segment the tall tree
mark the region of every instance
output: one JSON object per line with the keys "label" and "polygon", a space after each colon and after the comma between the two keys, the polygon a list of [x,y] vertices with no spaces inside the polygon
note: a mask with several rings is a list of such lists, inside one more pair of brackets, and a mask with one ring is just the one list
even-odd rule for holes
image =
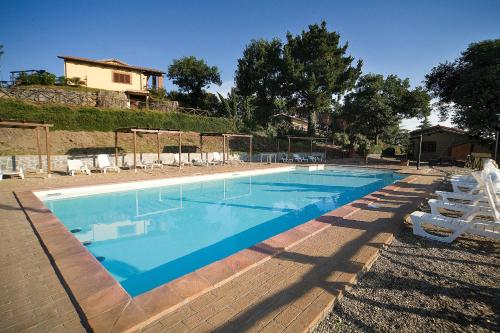
{"label": "tall tree", "polygon": [[335,32],[329,32],[324,21],[320,24],[309,25],[309,31],[303,31],[300,35],[294,36],[290,33],[287,34],[287,43],[284,47],[285,79],[285,88],[288,92],[289,99],[296,100],[308,118],[308,130],[310,135],[314,135],[316,128],[316,112],[331,111],[332,96],[337,99],[354,86],[357,79],[361,73],[362,61],[358,61],[356,67],[352,67],[353,57],[346,55],[348,44],[340,45],[340,35]]}
{"label": "tall tree", "polygon": [[432,125],[430,121],[428,116],[424,116],[422,119],[420,124],[418,128],[421,129],[425,129],[431,127]]}
{"label": "tall tree", "polygon": [[219,92],[217,94],[219,98],[222,111],[221,114],[225,116],[234,121],[237,126],[241,126],[243,123],[247,126],[252,127],[253,123],[253,114],[255,110],[254,101],[254,96],[241,96],[236,88],[232,88],[230,92],[228,92],[227,97],[222,96]]}
{"label": "tall tree", "polygon": [[433,96],[439,98],[438,104],[442,117],[446,118],[451,114],[452,122],[462,128],[467,129],[473,134],[486,138],[491,138],[495,130],[495,126],[498,122],[497,114],[500,113],[500,39],[472,43],[453,63],[446,62],[434,67],[426,77],[426,86]]}
{"label": "tall tree", "polygon": [[204,88],[211,84],[221,85],[222,83],[219,71],[217,67],[207,65],[203,59],[198,59],[193,56],[174,59],[172,64],[168,67],[168,78],[172,80],[179,87],[181,91],[187,93],[190,98],[192,106],[199,107],[205,93]]}
{"label": "tall tree", "polygon": [[252,40],[245,48],[242,58],[238,59],[238,66],[235,75],[235,81],[237,89],[240,95],[249,97],[253,95],[255,109],[254,116],[256,121],[263,126],[271,116],[276,113],[275,103],[277,98],[282,95],[282,69],[283,65],[282,52],[282,42],[278,39],[274,39],[270,41],[260,39],[258,40]]}
{"label": "tall tree", "polygon": [[410,90],[409,79],[402,80],[395,75],[390,75],[384,79],[383,75],[372,74],[368,74],[361,77],[357,83],[353,92],[346,95],[342,112],[342,116],[346,119],[353,132],[358,132],[376,140],[377,145],[379,136],[390,131],[399,126],[399,122],[405,118],[420,117],[424,117],[430,113],[430,96],[420,87]]}

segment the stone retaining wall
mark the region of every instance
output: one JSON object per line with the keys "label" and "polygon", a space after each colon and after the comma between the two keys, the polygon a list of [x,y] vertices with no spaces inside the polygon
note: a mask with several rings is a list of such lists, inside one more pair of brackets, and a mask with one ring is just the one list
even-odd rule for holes
{"label": "stone retaining wall", "polygon": [[[37,155],[15,155],[11,156],[0,156],[0,169],[8,170],[22,166],[24,170],[31,171],[37,171],[39,162]],[[64,172],[66,169],[68,159],[80,159],[91,169],[96,167],[97,155],[52,155],[51,160],[52,170]],[[157,153],[137,153],[137,161],[154,162],[157,158]],[[118,160],[118,166],[124,166],[126,162],[133,164],[133,153],[120,154]],[[200,159],[200,153],[182,153],[182,161],[191,161]],[[161,153],[160,157],[164,164],[168,164],[173,163],[174,157],[174,153]],[[241,153],[230,153],[230,159],[234,159],[239,158],[244,161],[248,161],[248,153],[243,152]],[[203,152],[203,159],[213,160],[213,152]],[[42,155],[42,169],[46,171],[47,163],[46,155]],[[261,162],[260,153],[253,155],[252,162]],[[110,154],[110,158],[114,164],[114,154]],[[285,153],[278,155],[278,163],[280,157]],[[309,153],[302,153],[301,155],[305,156]],[[263,162],[268,161],[264,158]]]}
{"label": "stone retaining wall", "polygon": [[[0,98],[13,98],[33,102],[58,104],[70,106],[87,107],[119,108],[124,109],[131,108],[126,93],[117,91],[95,90],[74,90],[50,87],[28,86],[15,86],[8,88],[0,87]],[[154,110],[167,112],[178,110],[178,102],[174,101],[163,101],[161,102],[152,102],[148,104],[141,103],[139,108],[146,108]]]}

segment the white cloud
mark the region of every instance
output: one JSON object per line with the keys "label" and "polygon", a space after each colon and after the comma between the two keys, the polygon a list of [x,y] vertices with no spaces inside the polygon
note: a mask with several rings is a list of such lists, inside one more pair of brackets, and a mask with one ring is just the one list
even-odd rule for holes
{"label": "white cloud", "polygon": [[234,81],[224,81],[221,86],[213,85],[212,85],[206,90],[209,92],[216,94],[217,92],[221,94],[222,96],[226,97],[227,95],[231,90],[234,86]]}

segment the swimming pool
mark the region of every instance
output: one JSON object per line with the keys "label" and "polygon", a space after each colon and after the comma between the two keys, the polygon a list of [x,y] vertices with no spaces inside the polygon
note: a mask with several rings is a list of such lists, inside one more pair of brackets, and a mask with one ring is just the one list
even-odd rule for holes
{"label": "swimming pool", "polygon": [[309,171],[300,169],[272,173],[154,187],[62,198],[44,197],[44,203],[61,221],[89,250],[130,295],[136,296],[186,274],[301,224],[385,186],[403,177],[392,172],[367,169],[335,168],[326,170]]}

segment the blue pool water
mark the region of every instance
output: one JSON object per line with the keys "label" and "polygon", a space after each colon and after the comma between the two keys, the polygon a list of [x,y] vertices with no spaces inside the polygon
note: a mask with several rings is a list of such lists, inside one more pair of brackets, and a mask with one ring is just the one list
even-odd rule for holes
{"label": "blue pool water", "polygon": [[45,203],[63,223],[75,235],[130,294],[135,296],[262,241],[379,189],[403,177],[392,172],[362,169],[339,168],[332,170],[310,171],[293,171],[169,186],[118,192],[47,201]]}

